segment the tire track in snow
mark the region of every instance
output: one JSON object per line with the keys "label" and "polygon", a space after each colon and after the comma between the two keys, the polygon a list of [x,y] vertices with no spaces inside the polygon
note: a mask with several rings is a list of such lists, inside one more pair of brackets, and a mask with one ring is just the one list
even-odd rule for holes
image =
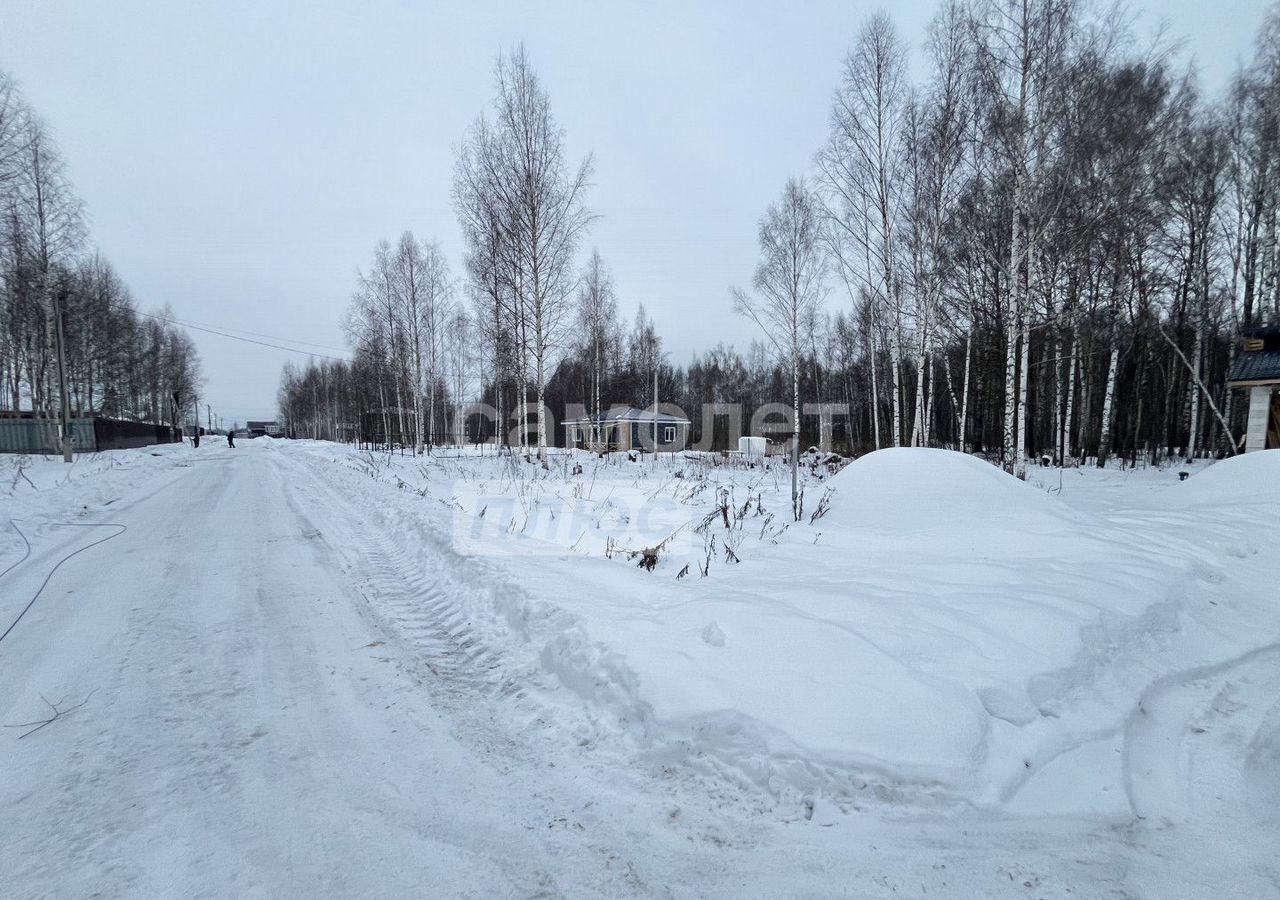
{"label": "tire track in snow", "polygon": [[[388,641],[404,651],[413,675],[452,709],[457,726],[469,731],[478,746],[503,745],[509,753],[535,739],[558,747],[573,746],[589,751],[605,743],[612,745],[610,756],[628,760],[637,746],[650,746],[654,737],[652,711],[639,695],[638,680],[621,659],[589,638],[576,618],[559,607],[528,597],[503,569],[456,552],[449,536],[425,517],[418,504],[433,501],[398,493],[358,472],[305,454],[276,453],[273,460],[290,471],[294,497],[325,511],[322,520],[338,531],[325,539],[365,597],[366,607],[388,635]],[[496,726],[488,701],[506,704],[517,712],[519,735]],[[312,510],[294,510],[309,520],[319,519]],[[575,696],[567,703],[563,691]]]}
{"label": "tire track in snow", "polygon": [[1244,830],[1261,818],[1280,819],[1277,804],[1280,799],[1280,641],[1220,663],[1190,668],[1161,678],[1146,690],[1125,725],[1124,780],[1131,807],[1139,818],[1179,822],[1204,817],[1231,822]]}
{"label": "tire track in snow", "polygon": [[[450,550],[423,529],[414,529],[434,553],[411,553],[392,537],[406,524],[389,521],[390,511],[385,508],[361,508],[315,471],[305,471],[305,476],[292,483],[314,502],[344,513],[329,517],[330,522],[348,522],[338,541],[327,542],[341,555],[375,613],[413,653],[430,674],[434,683],[460,702],[475,694],[517,701],[526,697],[522,681],[529,673],[515,670],[475,627],[471,612],[464,607],[460,597],[476,588],[462,572],[450,571]],[[305,468],[298,459],[277,454],[274,458],[290,468]],[[438,564],[429,570],[423,563],[429,559]]]}
{"label": "tire track in snow", "polygon": [[[524,607],[520,588],[487,567],[458,554],[443,535],[408,509],[398,509],[398,495],[376,506],[365,501],[379,496],[365,476],[315,459],[275,453],[273,461],[292,475],[289,502],[312,538],[322,539],[366,599],[363,612],[401,653],[396,663],[428,691],[433,703],[445,711],[455,734],[505,774],[528,766],[539,772],[543,793],[533,794],[561,814],[546,822],[546,829],[566,829],[577,871],[591,857],[604,861],[603,883],[587,890],[594,896],[671,896],[665,884],[647,883],[639,873],[655,868],[653,862],[618,850],[605,827],[598,837],[573,837],[586,826],[568,815],[576,808],[589,824],[599,793],[574,800],[581,790],[581,766],[615,791],[625,783],[654,789],[650,767],[636,765],[613,741],[603,758],[594,752],[601,737],[617,731],[602,727],[589,705],[550,702],[542,694],[557,687],[544,662],[541,626],[561,637],[575,622],[561,611]],[[564,888],[553,883],[529,896],[563,896]],[[549,854],[564,853],[562,839],[554,838]],[[316,521],[335,529],[334,535],[320,535]],[[343,476],[359,489],[343,494]],[[691,815],[689,829],[701,820]]]}
{"label": "tire track in snow", "polygon": [[[766,796],[792,807],[819,793],[857,807],[865,804],[938,808],[964,803],[963,797],[929,772],[912,772],[871,759],[840,762],[822,758],[740,715],[717,715],[686,721],[657,722],[640,695],[637,677],[616,654],[593,643],[569,612],[535,601],[525,607],[521,588],[502,573],[461,554],[420,512],[398,509],[395,501],[419,498],[396,492],[393,502],[375,505],[359,502],[391,487],[347,466],[302,454],[277,454],[280,464],[301,470],[293,483],[315,503],[344,513],[327,518],[347,522],[334,551],[351,557],[347,569],[365,589],[372,609],[423,660],[432,682],[447,691],[461,710],[478,695],[516,703],[530,720],[551,735],[568,733],[582,748],[619,738],[649,767],[671,776],[673,764],[719,799]],[[480,592],[501,593],[492,622],[476,628],[475,618],[490,601]],[[566,688],[580,702],[558,703],[543,694]],[[341,478],[357,488],[346,492]],[[440,502],[427,496],[421,503]]]}

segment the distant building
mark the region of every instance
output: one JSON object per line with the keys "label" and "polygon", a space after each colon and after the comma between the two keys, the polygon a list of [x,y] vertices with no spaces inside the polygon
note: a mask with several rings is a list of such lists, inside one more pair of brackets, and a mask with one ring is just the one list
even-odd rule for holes
{"label": "distant building", "polygon": [[630,407],[615,407],[597,417],[589,415],[560,423],[566,430],[566,446],[599,452],[637,450],[677,451],[686,448],[691,421],[678,416]]}
{"label": "distant building", "polygon": [[1242,329],[1243,349],[1235,359],[1227,381],[1230,385],[1247,391],[1249,399],[1245,450],[1280,449],[1280,325]]}
{"label": "distant building", "polygon": [[278,437],[284,437],[284,432],[283,427],[277,421],[247,421],[245,430],[248,438],[254,438],[263,436]]}

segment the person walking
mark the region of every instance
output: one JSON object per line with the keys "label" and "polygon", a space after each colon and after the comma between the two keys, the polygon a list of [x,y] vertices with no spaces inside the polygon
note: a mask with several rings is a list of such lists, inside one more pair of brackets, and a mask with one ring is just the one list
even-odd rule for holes
{"label": "person walking", "polygon": [[227,433],[228,447],[233,449],[235,448],[234,439],[234,431],[230,430]]}

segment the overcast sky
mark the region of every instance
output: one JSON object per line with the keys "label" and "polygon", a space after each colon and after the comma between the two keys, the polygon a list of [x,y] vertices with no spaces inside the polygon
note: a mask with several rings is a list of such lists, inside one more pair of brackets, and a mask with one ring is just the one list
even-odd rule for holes
{"label": "overcast sky", "polygon": [[[118,268],[144,311],[169,305],[179,320],[309,342],[320,352],[344,352],[340,325],[359,268],[367,265],[376,242],[405,230],[440,240],[459,276],[462,246],[449,196],[455,144],[492,97],[492,68],[497,51],[523,40],[550,96],[574,157],[594,152],[597,172],[590,205],[602,216],[588,239],[614,273],[623,314],[629,321],[643,302],[677,364],[721,340],[744,347],[753,333],[730,309],[728,286],[751,279],[757,218],[791,175],[806,173],[827,129],[828,106],[846,48],[864,19],[881,6],[891,10],[905,39],[917,49],[936,2],[674,3],[287,3],[0,0],[0,66],[12,73],[51,127],[91,216],[92,240]],[[1137,29],[1148,37],[1163,18],[1194,57],[1209,91],[1223,88],[1240,57],[1250,55],[1265,0],[1167,0],[1147,5]],[[281,364],[301,356],[192,331],[202,356],[208,401],[228,420],[271,416]]]}

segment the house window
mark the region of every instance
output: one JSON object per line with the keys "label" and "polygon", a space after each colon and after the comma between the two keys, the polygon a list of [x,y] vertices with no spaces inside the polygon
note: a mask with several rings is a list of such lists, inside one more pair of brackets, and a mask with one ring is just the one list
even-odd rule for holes
{"label": "house window", "polygon": [[669,425],[664,427],[663,432],[663,442],[668,444],[676,442],[676,427]]}

